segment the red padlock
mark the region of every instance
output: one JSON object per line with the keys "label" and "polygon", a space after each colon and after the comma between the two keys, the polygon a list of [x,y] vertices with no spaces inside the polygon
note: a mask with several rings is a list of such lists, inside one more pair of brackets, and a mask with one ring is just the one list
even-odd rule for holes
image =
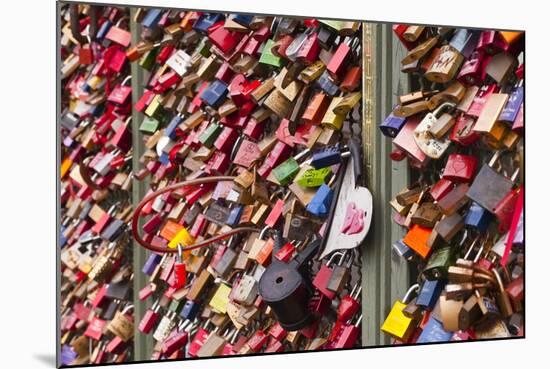
{"label": "red padlock", "polygon": [[275,340],[280,341],[286,336],[287,332],[278,322],[275,322],[271,327],[268,332],[269,335],[275,339]]}
{"label": "red padlock", "polygon": [[188,353],[190,357],[197,357],[197,354],[201,347],[203,346],[207,339],[210,334],[210,332],[204,328],[201,327],[197,332],[193,338],[189,346]]}
{"label": "red padlock", "polygon": [[519,199],[520,194],[519,189],[512,189],[505,197],[500,200],[493,210],[493,214],[494,213],[499,222],[498,229],[500,233],[504,233],[508,231],[512,222],[517,200]]}
{"label": "red padlock", "polygon": [[341,299],[337,309],[337,320],[344,322],[348,321],[359,311],[360,307],[358,300],[359,294],[361,293],[362,287],[355,284],[350,294],[346,295]]}
{"label": "red padlock", "polygon": [[355,342],[356,342],[360,332],[359,327],[359,323],[360,325],[362,318],[362,314],[355,324],[348,324],[343,326],[340,331],[339,335],[332,345],[334,349],[335,348],[350,348],[354,347]]}
{"label": "red padlock", "polygon": [[477,168],[478,161],[477,157],[472,155],[454,154],[449,154],[446,165],[443,172],[443,179],[450,180],[454,182],[464,182],[468,183],[472,181]]}
{"label": "red padlock", "polygon": [[224,27],[220,26],[208,34],[208,38],[212,43],[214,45],[224,53],[227,53],[233,50],[241,40],[243,37],[243,32],[231,31]]}
{"label": "red padlock", "polygon": [[432,198],[436,201],[438,201],[446,195],[452,190],[454,186],[453,182],[447,179],[442,178],[431,187],[429,192]]}
{"label": "red padlock", "polygon": [[335,252],[329,259],[326,264],[322,264],[320,269],[313,280],[312,283],[314,287],[327,297],[332,300],[335,296],[335,292],[332,291],[327,288],[327,285],[332,275],[333,270],[330,266],[336,256],[342,259],[344,254],[341,252]]}
{"label": "red padlock", "polygon": [[307,65],[312,63],[317,60],[320,51],[320,47],[317,34],[318,33],[314,32],[309,35],[304,43],[298,52],[296,61],[301,62]]}
{"label": "red padlock", "polygon": [[449,137],[454,142],[459,144],[463,146],[467,146],[473,144],[479,138],[479,134],[473,130],[476,122],[475,118],[465,114],[463,114],[458,117]]}
{"label": "red padlock", "polygon": [[508,50],[509,46],[506,42],[502,36],[499,31],[491,30],[486,30],[481,33],[476,49],[477,50],[482,50],[488,54],[492,55]]}
{"label": "red padlock", "polygon": [[183,253],[181,244],[178,244],[178,250],[176,262],[174,264],[174,274],[175,278],[174,285],[171,286],[176,289],[180,289],[184,287],[187,281],[187,274],[185,261],[183,259]]}
{"label": "red padlock", "polygon": [[178,327],[171,335],[162,342],[161,346],[161,350],[164,356],[170,356],[178,350],[182,348],[187,344],[189,337],[188,331],[185,329],[186,321],[183,321]]}
{"label": "red padlock", "polygon": [[485,75],[485,65],[486,65],[483,51],[474,51],[468,60],[464,63],[459,72],[457,76],[457,80],[467,85],[480,85],[484,79]]}
{"label": "red padlock", "polygon": [[[280,199],[278,199],[272,208],[271,211],[264,222],[266,226],[271,227],[269,228],[274,228],[281,216],[283,209],[284,205],[284,201]],[[274,255],[277,257],[278,252]],[[283,247],[281,249],[285,247],[283,245]]]}
{"label": "red padlock", "polygon": [[263,330],[259,330],[254,333],[254,334],[247,342],[247,344],[253,352],[259,352],[262,348],[267,342],[269,337]]}
{"label": "red padlock", "polygon": [[334,53],[331,59],[327,65],[326,69],[334,80],[338,81],[342,78],[345,71],[345,66],[351,54],[351,49],[350,45],[351,39],[350,39],[345,42],[341,42],[340,44]]}

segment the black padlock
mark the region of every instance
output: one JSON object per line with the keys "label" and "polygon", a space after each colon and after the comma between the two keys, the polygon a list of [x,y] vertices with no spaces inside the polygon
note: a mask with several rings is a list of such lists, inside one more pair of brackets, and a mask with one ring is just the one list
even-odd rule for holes
{"label": "black padlock", "polygon": [[[313,321],[313,316],[308,308],[308,302],[312,294],[311,282],[308,278],[305,270],[308,263],[318,252],[321,244],[321,240],[317,239],[310,243],[307,247],[292,260],[287,263],[282,262],[274,258],[261,277],[259,283],[259,293],[263,300],[270,306],[281,326],[288,331],[295,331],[303,328],[309,325]],[[274,236],[275,240],[275,249],[273,253],[275,255],[277,249],[282,243],[282,237],[277,231]]]}

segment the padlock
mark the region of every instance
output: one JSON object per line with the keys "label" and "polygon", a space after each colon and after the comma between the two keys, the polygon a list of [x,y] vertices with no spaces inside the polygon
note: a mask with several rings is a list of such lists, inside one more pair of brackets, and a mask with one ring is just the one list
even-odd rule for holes
{"label": "padlock", "polygon": [[446,278],[447,270],[449,266],[454,260],[454,251],[452,247],[444,247],[433,252],[429,259],[427,264],[422,273],[425,278],[429,280],[433,280],[442,279]]}
{"label": "padlock", "polygon": [[327,65],[327,70],[330,74],[332,78],[336,80],[340,80],[343,76],[346,64],[352,53],[353,48],[357,47],[358,43],[358,39],[354,39],[348,38],[339,44],[338,47]]}
{"label": "padlock", "polygon": [[438,120],[447,119],[447,115],[443,113],[443,109],[452,109],[456,106],[451,103],[443,103],[432,113],[428,113],[417,126],[414,131],[414,138],[418,146],[424,154],[433,159],[439,159],[450,145],[450,139],[440,139],[435,136],[432,131],[432,127],[438,125]]}
{"label": "padlock", "polygon": [[493,167],[502,153],[497,151],[493,156],[488,164],[484,164],[478,173],[473,182],[466,195],[471,199],[487,210],[492,213],[497,205],[512,188],[515,180],[520,171],[518,170],[513,174],[511,180],[494,170]]}
{"label": "padlock", "polygon": [[427,323],[424,327],[421,334],[416,341],[416,343],[439,342],[446,342],[451,339],[452,333],[445,330],[443,323],[435,319],[433,315],[431,315]]}
{"label": "padlock", "polygon": [[470,155],[454,154],[450,154],[447,159],[447,162],[443,172],[442,178],[450,180],[454,182],[470,182],[474,179],[474,174],[477,168],[477,157]]}
{"label": "padlock", "polygon": [[450,45],[446,45],[441,47],[437,56],[424,74],[424,77],[430,81],[438,83],[444,83],[448,82],[454,78],[465,57]]}
{"label": "padlock", "polygon": [[415,284],[409,288],[409,289],[404,296],[404,298],[395,302],[391,310],[385,320],[381,328],[384,333],[388,334],[398,340],[406,343],[415,329],[415,320],[404,315],[403,311],[407,304],[412,294],[419,290],[419,284]]}
{"label": "padlock", "polygon": [[359,297],[362,287],[355,284],[350,293],[350,294],[344,296],[340,301],[337,310],[337,319],[342,322],[348,321],[360,310]]}
{"label": "padlock", "polygon": [[152,307],[146,311],[140,322],[138,326],[139,331],[146,334],[150,333],[160,317],[159,310],[160,306],[158,303],[154,303]]}
{"label": "padlock", "polygon": [[133,316],[127,315],[128,311],[134,309],[132,304],[121,311],[116,313],[112,321],[106,325],[106,329],[122,339],[125,343],[131,338],[132,338],[134,334],[134,329]]}
{"label": "padlock", "polygon": [[462,29],[457,29],[449,43],[449,45],[462,54],[467,59],[474,51],[477,45],[478,39],[479,41],[480,32],[476,30],[472,30],[461,28]]}
{"label": "padlock", "polygon": [[346,256],[346,253],[341,257],[338,263],[334,268],[328,281],[326,286],[327,290],[329,290],[339,294],[347,283],[350,277],[351,269],[355,256],[355,250],[352,250],[349,254],[349,258],[346,264],[344,266],[344,256]]}
{"label": "padlock", "polygon": [[360,333],[359,326],[362,320],[362,315],[360,315],[356,322],[352,325],[346,325],[342,327],[339,334],[337,340],[336,338],[335,342],[330,346],[336,348],[350,348],[354,347],[356,340]]}
{"label": "padlock", "polygon": [[425,280],[419,290],[418,295],[415,304],[426,309],[433,309],[444,287],[445,280]]}
{"label": "padlock", "polygon": [[384,135],[388,137],[395,138],[405,123],[407,118],[403,117],[399,117],[395,115],[392,111],[380,125],[379,128]]}
{"label": "padlock", "polygon": [[328,260],[326,264],[322,264],[320,270],[315,276],[312,282],[313,286],[317,289],[324,295],[330,299],[333,299],[335,296],[335,292],[327,287],[330,280],[334,271],[335,266],[331,268],[331,264],[333,263],[335,257],[338,257],[340,262],[344,256],[344,252],[335,252]]}

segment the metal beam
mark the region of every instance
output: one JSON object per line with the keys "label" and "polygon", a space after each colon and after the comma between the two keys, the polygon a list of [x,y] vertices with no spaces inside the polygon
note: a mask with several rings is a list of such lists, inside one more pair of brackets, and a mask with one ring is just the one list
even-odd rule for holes
{"label": "metal beam", "polygon": [[[148,254],[134,239],[133,244],[133,269],[134,273],[133,280],[133,290],[134,318],[136,322],[139,322],[148,308],[147,303],[139,300],[138,291],[145,286],[147,282],[145,274],[140,272]],[[139,160],[144,152],[144,145],[142,137],[139,130],[139,126],[143,118],[143,114],[132,108],[132,140],[133,146],[132,167],[135,172],[140,166]],[[135,324],[134,345],[134,361],[145,360],[150,359],[153,347],[153,340],[151,336],[142,334],[137,329],[137,324]],[[141,69],[136,61],[131,64],[132,106],[143,95],[143,82],[145,77],[142,67]],[[147,180],[140,181],[134,178],[132,185],[132,203],[135,205],[139,203],[144,196],[149,185]],[[131,6],[130,11],[130,29],[132,37],[132,44],[136,44],[140,39],[141,25],[133,21],[137,8]]]}
{"label": "metal beam", "polygon": [[407,80],[400,72],[400,60],[399,53],[401,49],[393,36],[392,28],[390,24],[363,23],[363,138],[365,163],[369,178],[368,185],[374,197],[373,223],[368,237],[362,249],[363,260],[362,271],[362,304],[363,314],[362,337],[363,346],[372,346],[388,344],[390,339],[380,331],[380,327],[394,302],[409,284],[409,271],[406,263],[392,255],[391,244],[402,236],[402,230],[392,222],[392,212],[388,203],[396,192],[408,183],[408,172],[406,163],[394,163],[389,157],[392,147],[391,140],[381,135],[377,125],[389,114],[399,92],[407,88]]}

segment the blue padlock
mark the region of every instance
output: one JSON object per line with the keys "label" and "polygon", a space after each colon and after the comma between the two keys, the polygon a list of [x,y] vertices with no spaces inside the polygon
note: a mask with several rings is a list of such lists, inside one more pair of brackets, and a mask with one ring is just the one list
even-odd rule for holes
{"label": "blue padlock", "polygon": [[333,97],[337,95],[339,91],[339,89],[337,85],[331,80],[327,71],[324,71],[322,75],[317,79],[316,83],[318,87],[322,89],[325,93]]}
{"label": "blue padlock", "polygon": [[241,14],[237,14],[231,19],[235,22],[241,25],[248,27],[252,21],[254,17],[251,15]]}
{"label": "blue padlock", "polygon": [[143,266],[142,271],[145,275],[151,276],[153,273],[158,264],[161,262],[162,258],[161,256],[155,253],[152,253],[147,260]]}
{"label": "blue padlock", "polygon": [[404,258],[405,260],[410,261],[414,255],[414,251],[405,244],[402,240],[397,240],[392,246],[393,250],[400,256]]}
{"label": "blue padlock", "polygon": [[432,314],[429,319],[420,335],[415,343],[441,342],[446,342],[450,340],[454,332],[448,332],[443,329],[443,324],[436,319]]}
{"label": "blue padlock", "polygon": [[388,137],[395,138],[401,129],[404,125],[406,121],[406,117],[399,117],[395,116],[392,111],[385,119],[380,125],[379,128],[383,135]]}
{"label": "blue padlock", "polygon": [[102,104],[94,106],[90,109],[90,114],[95,117],[97,118],[101,116],[104,113],[105,109],[105,104]]}
{"label": "blue padlock", "polygon": [[475,49],[477,45],[481,31],[461,28],[456,31],[449,43],[453,48],[463,55],[465,59],[469,58]]}
{"label": "blue padlock", "polygon": [[328,215],[334,192],[327,184],[322,184],[318,189],[315,195],[309,204],[306,206],[306,210],[311,214],[320,217],[325,217]]}
{"label": "blue padlock", "polygon": [[101,26],[97,32],[96,35],[96,39],[99,41],[103,40],[106,35],[111,27],[112,26],[112,22],[108,20],[106,20]]}
{"label": "blue padlock", "polygon": [[62,349],[60,355],[60,361],[63,366],[67,365],[67,366],[72,364],[78,357],[78,354],[68,345],[66,344],[62,346]]}
{"label": "blue padlock", "polygon": [[198,313],[200,309],[200,304],[196,303],[196,302],[191,300],[187,300],[184,305],[182,310],[180,314],[181,317],[186,320],[194,320]]}
{"label": "blue padlock", "polygon": [[170,163],[170,158],[168,153],[163,152],[160,156],[158,160],[161,164],[165,165],[169,165]]}
{"label": "blue padlock", "polygon": [[486,231],[490,224],[493,217],[491,213],[475,202],[472,203],[466,215],[464,220],[465,226],[475,228],[478,232],[482,233]]}
{"label": "blue padlock", "polygon": [[232,209],[231,210],[228,217],[226,221],[226,224],[232,227],[238,225],[243,211],[243,206],[239,205],[238,205]]}
{"label": "blue padlock", "polygon": [[150,9],[144,17],[141,24],[145,27],[150,28],[152,28],[156,26],[160,20],[162,15],[160,9],[152,8],[154,9]]}
{"label": "blue padlock", "polygon": [[182,121],[184,119],[179,115],[175,115],[169,123],[165,129],[164,134],[166,136],[170,137],[170,139],[175,140],[176,138],[176,129]]}
{"label": "blue padlock", "polygon": [[328,167],[337,164],[341,163],[342,159],[340,148],[336,146],[329,146],[319,151],[315,152],[310,160],[309,164],[317,169]]}
{"label": "blue padlock", "polygon": [[516,118],[524,99],[524,90],[523,85],[520,85],[512,92],[507,102],[499,117],[499,121],[514,122]]}
{"label": "blue padlock", "polygon": [[517,246],[519,245],[523,245],[524,243],[524,224],[523,226],[524,218],[524,214],[522,210],[519,221],[517,226],[516,233],[513,240],[513,244]]}
{"label": "blue padlock", "polygon": [[208,105],[216,109],[224,100],[226,96],[228,89],[227,84],[219,80],[214,80],[208,87],[204,89],[199,98]]}
{"label": "blue padlock", "polygon": [[431,281],[429,280],[425,280],[418,294],[416,303],[417,305],[426,309],[433,309],[441,293],[444,286],[444,280],[435,280]]}
{"label": "blue padlock", "polygon": [[64,235],[64,231],[65,231],[67,227],[63,226],[61,226],[60,236],[59,243],[61,248],[63,248],[66,244],[68,239]]}
{"label": "blue padlock", "polygon": [[221,14],[217,13],[206,13],[202,15],[201,15],[198,20],[194,23],[193,28],[194,30],[199,32],[206,33],[211,26],[220,21],[223,20],[223,16]]}

